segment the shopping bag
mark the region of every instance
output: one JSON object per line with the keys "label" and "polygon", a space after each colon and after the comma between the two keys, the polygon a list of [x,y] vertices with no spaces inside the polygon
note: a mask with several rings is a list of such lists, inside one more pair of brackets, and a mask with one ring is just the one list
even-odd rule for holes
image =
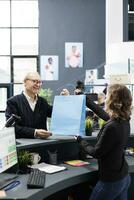
{"label": "shopping bag", "polygon": [[67,96],[55,96],[52,113],[50,129],[53,134],[68,135],[85,135],[85,120],[86,106],[85,104],[86,100],[85,95],[71,95]]}

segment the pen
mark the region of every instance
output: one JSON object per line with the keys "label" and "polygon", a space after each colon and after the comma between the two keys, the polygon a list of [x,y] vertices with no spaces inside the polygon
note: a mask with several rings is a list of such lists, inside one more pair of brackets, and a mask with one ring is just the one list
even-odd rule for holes
{"label": "pen", "polygon": [[8,184],[1,189],[4,189],[6,191],[10,190],[14,188],[20,184],[20,181],[14,181]]}

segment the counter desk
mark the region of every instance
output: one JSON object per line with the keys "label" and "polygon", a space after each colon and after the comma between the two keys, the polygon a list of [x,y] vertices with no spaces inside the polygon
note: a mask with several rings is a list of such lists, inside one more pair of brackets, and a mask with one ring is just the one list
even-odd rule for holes
{"label": "counter desk", "polygon": [[[67,168],[67,170],[52,174],[47,174],[46,177],[45,187],[42,189],[27,189],[27,180],[28,176],[27,174],[23,175],[19,175],[18,179],[19,179],[21,184],[11,190],[10,189],[7,193],[7,197],[3,199],[21,200],[23,199],[30,200],[47,200],[54,199],[55,194],[58,193],[66,191],[70,188],[71,188],[80,184],[83,184],[87,182],[92,185],[92,183],[94,184],[97,180],[97,170],[98,168],[96,159],[91,159],[89,160],[90,164],[85,166],[79,167],[75,167],[68,165],[64,164]],[[48,158],[47,151],[48,150],[53,151],[57,150],[58,154],[58,161],[60,164],[64,162],[63,161],[67,160],[78,159],[79,157],[79,150],[77,142],[73,140],[67,140],[61,141],[51,140],[29,139],[18,139],[17,142],[20,142],[17,146],[18,151],[25,150],[23,149],[28,150],[31,152],[38,152],[41,156],[41,161],[46,162]],[[134,157],[128,156],[127,155],[127,159],[132,180],[131,185],[129,189],[129,199],[127,200],[133,200],[134,198],[133,186],[134,184]],[[1,175],[0,173],[0,179],[5,177],[9,177],[12,175],[9,173],[5,173],[7,174],[2,173]],[[88,137],[85,139],[90,140],[90,143],[95,143],[95,138]]]}

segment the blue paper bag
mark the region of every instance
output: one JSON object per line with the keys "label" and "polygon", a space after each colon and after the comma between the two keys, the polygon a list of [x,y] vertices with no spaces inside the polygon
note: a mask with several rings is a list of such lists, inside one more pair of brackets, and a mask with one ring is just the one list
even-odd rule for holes
{"label": "blue paper bag", "polygon": [[55,96],[53,107],[50,130],[53,134],[70,135],[85,135],[85,119],[86,107],[85,102],[86,100],[85,95],[71,95],[67,96]]}

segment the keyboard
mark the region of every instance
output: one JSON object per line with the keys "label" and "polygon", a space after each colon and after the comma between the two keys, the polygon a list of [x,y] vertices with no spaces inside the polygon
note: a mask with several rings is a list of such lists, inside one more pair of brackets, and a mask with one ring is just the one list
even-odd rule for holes
{"label": "keyboard", "polygon": [[41,171],[37,169],[32,169],[32,170],[29,175],[27,183],[27,188],[31,189],[44,188],[46,173],[43,171]]}

